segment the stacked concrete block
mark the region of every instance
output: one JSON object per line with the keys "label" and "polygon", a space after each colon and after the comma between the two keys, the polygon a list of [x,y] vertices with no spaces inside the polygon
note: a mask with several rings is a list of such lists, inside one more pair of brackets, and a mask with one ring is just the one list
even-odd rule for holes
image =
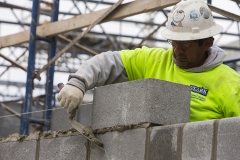
{"label": "stacked concrete block", "polygon": [[[81,123],[87,126],[94,126],[95,132],[97,132],[96,137],[103,142],[105,147],[101,148],[90,142],[75,130],[45,132],[37,139],[26,138],[19,141],[14,141],[0,140],[0,159],[35,159],[39,160],[48,159],[64,159],[73,160],[77,159],[84,160],[103,160],[110,159],[127,160],[131,159],[146,160],[178,160],[199,159],[208,160],[212,159],[237,160],[240,156],[240,117],[188,123],[189,119],[190,91],[189,87],[172,83],[151,79],[143,80],[100,87],[95,90],[93,113],[91,106],[83,105],[80,110],[81,115],[76,118]],[[143,125],[139,122],[150,122],[152,125]],[[61,110],[65,112],[66,120],[69,123],[67,111]],[[155,126],[158,124],[165,124],[162,126]],[[58,121],[65,121],[59,118]]]}
{"label": "stacked concrete block", "polygon": [[80,108],[77,113],[77,122],[80,122],[82,125],[87,126],[92,126],[92,114],[93,104],[91,103],[85,103],[87,104],[82,104]]}
{"label": "stacked concrete block", "polygon": [[[4,137],[8,137],[7,136],[15,133],[19,133],[21,128],[21,118],[18,116],[12,114],[7,108],[9,108],[13,110],[18,113],[21,113],[22,111],[23,103],[19,100],[20,104],[15,101],[11,102],[8,102],[0,103],[8,107],[5,109],[0,104],[0,116],[2,116],[2,118],[0,118],[0,125],[1,127],[0,132],[0,136]],[[31,114],[27,115],[29,116],[29,119],[42,119],[43,116],[45,112],[40,111],[44,109],[44,107],[38,103],[34,103],[34,106],[31,107]],[[30,123],[28,130],[30,134],[36,131],[41,131],[43,127],[39,124],[35,123]],[[34,102],[40,102],[43,101],[37,98],[34,98]]]}
{"label": "stacked concrete block", "polygon": [[[20,118],[19,118],[16,116],[12,116],[12,113],[5,109],[0,105],[0,116],[3,118],[0,118],[0,125],[1,127],[0,132],[0,136],[5,137],[6,137],[11,134],[18,133],[20,130]],[[19,105],[13,106],[13,103],[3,103],[6,105],[10,108],[15,110],[16,111],[20,113],[21,111],[21,105]]]}
{"label": "stacked concrete block", "polygon": [[[52,111],[51,122],[51,129],[52,131],[63,130],[67,130],[71,128],[72,128],[71,124],[69,120],[69,115],[65,109],[60,106],[56,106],[60,108]],[[82,104],[75,117],[75,120],[83,125],[88,126],[92,126],[92,103],[87,103],[89,104]],[[59,123],[60,122],[62,123]]]}
{"label": "stacked concrete block", "polygon": [[[69,115],[65,109],[61,107],[61,109],[56,109],[52,111],[51,120],[51,130],[55,131],[60,130],[67,130],[71,128],[71,126],[68,116],[69,118]],[[60,106],[55,107],[58,108],[60,108]]]}
{"label": "stacked concrete block", "polygon": [[19,159],[20,160],[34,160],[36,156],[36,151],[37,141],[35,140],[29,140],[31,141],[16,142],[0,143],[0,159],[3,160],[11,160],[9,159],[15,160]]}
{"label": "stacked concrete block", "polygon": [[63,159],[73,160],[77,160],[75,159],[82,160],[86,160],[87,156],[87,139],[81,135],[75,136],[74,136],[68,135],[70,136],[66,136],[54,138],[43,138],[40,140],[39,147],[39,151],[38,149],[39,155],[39,160],[54,159],[59,159],[65,160]]}
{"label": "stacked concrete block", "polygon": [[34,159],[38,160],[49,159],[64,159],[73,160],[77,159],[84,160],[101,160],[110,159],[127,160],[131,159],[146,160],[166,160],[179,159],[177,160],[200,159],[207,160],[209,159],[238,160],[240,156],[239,152],[240,148],[240,117],[229,118],[218,120],[213,120],[198,122],[176,124],[146,128],[138,128],[126,130],[122,132],[114,131],[96,135],[103,143],[105,147],[101,148],[91,143],[84,137],[77,132],[68,131],[60,133],[56,132],[53,134],[45,133],[38,139],[29,139],[27,136],[26,140],[20,138],[19,141],[9,141],[3,140],[3,142],[0,141],[0,159]]}
{"label": "stacked concrete block", "polygon": [[181,147],[182,141],[182,131],[185,124],[173,124],[175,125],[170,125],[155,127],[151,128],[150,131],[151,131],[149,137],[149,145],[146,150],[148,151],[148,159],[151,160],[174,160],[181,159],[181,153],[182,145]]}
{"label": "stacked concrete block", "polygon": [[208,159],[212,159],[212,149],[213,143],[212,145],[214,134],[214,120],[209,120],[211,121],[206,121],[191,123],[187,123],[184,128],[183,131],[182,150],[182,159],[186,159],[190,157],[193,159],[204,159],[202,160]]}
{"label": "stacked concrete block", "polygon": [[83,136],[79,135],[73,133],[69,134],[65,131],[65,136],[61,136],[59,133],[55,132],[55,134],[47,132],[44,133],[38,141],[33,141],[36,143],[29,145],[25,145],[23,148],[17,148],[22,144],[26,144],[31,141],[18,141],[14,142],[14,147],[9,147],[13,142],[0,143],[4,147],[0,148],[0,152],[2,156],[1,159],[9,159],[13,158],[10,154],[10,158],[3,149],[7,148],[9,152],[14,150],[14,153],[22,152],[24,155],[31,155],[24,152],[31,150],[32,155],[26,159],[35,159],[39,160],[48,159],[64,159],[73,160],[77,159],[84,160],[97,160],[116,159],[123,160],[136,159],[140,160],[171,159],[177,159],[180,155],[179,151],[181,148],[179,144],[181,138],[181,134],[183,124],[179,125],[168,126],[164,126],[149,128],[138,128],[134,129],[126,130],[122,132],[115,131],[97,135],[97,136],[104,144],[104,148],[100,148],[94,144],[89,143]]}
{"label": "stacked concrete block", "polygon": [[0,142],[0,159],[3,160],[32,160],[36,159],[37,155],[37,140],[36,138],[22,141],[20,139],[19,140],[20,136],[16,134],[14,134],[5,139],[7,140],[5,141]]}
{"label": "stacked concrete block", "polygon": [[216,159],[221,160],[238,160],[240,156],[240,117],[235,117],[237,118],[231,118],[223,119],[219,120],[219,123],[217,127],[218,129],[216,140],[217,140],[214,145],[215,145]]}
{"label": "stacked concrete block", "polygon": [[189,86],[182,85],[154,79],[146,79],[135,81],[122,83],[100,87],[95,89],[93,104],[93,128],[98,128],[109,127],[117,125],[126,124],[135,124],[141,122],[149,122],[159,124],[169,124],[184,123],[189,122],[190,109],[190,90]]}
{"label": "stacked concrete block", "polygon": [[135,160],[133,159],[141,160],[145,160],[145,147],[147,142],[146,137],[147,139],[147,132],[145,128],[138,128],[140,129],[127,130],[123,132],[116,132],[118,131],[113,132],[109,132],[98,136],[99,139],[103,142],[104,146],[103,150],[93,144],[92,143],[90,158],[92,160],[121,160]]}

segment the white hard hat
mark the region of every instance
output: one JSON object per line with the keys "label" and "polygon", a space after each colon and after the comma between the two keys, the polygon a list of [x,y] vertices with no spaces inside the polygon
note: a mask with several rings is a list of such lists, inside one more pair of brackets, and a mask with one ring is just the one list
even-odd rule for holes
{"label": "white hard hat", "polygon": [[161,33],[162,37],[166,38],[166,39],[183,41],[188,40],[192,40],[203,39],[209,37],[211,37],[219,33],[223,30],[223,27],[215,23],[214,19],[213,18],[211,10],[208,7],[206,3],[201,0],[183,0],[176,4],[171,11],[168,16],[168,20],[166,24],[166,29]]}

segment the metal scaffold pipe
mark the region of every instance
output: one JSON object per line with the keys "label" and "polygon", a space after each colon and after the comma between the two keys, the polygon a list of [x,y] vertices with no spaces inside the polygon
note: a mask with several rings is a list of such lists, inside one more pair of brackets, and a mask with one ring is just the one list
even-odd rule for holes
{"label": "metal scaffold pipe", "polygon": [[[52,102],[53,98],[56,99],[53,96],[53,84],[54,76],[55,66],[55,62],[54,62],[48,67],[47,74],[47,79],[46,84],[47,88],[46,93],[46,102],[45,109],[47,110],[45,113],[45,120],[44,129],[45,131],[50,130],[50,122],[51,116]],[[54,37],[51,37],[50,53],[49,55],[48,60],[52,59],[56,54],[57,42],[57,36],[53,36]],[[58,20],[59,8],[59,0],[54,0],[53,8],[52,21],[53,22],[54,22]]]}
{"label": "metal scaffold pipe", "polygon": [[[28,61],[27,72],[26,87],[24,103],[23,113],[26,113],[30,111],[30,109],[32,98],[33,82],[33,78],[35,67],[35,61],[36,43],[36,28],[37,28],[39,13],[38,15],[39,9],[39,0],[34,0],[32,6],[32,17],[30,31],[29,51]],[[21,127],[20,134],[24,135],[28,135],[29,121],[29,114],[23,114],[21,120]]]}

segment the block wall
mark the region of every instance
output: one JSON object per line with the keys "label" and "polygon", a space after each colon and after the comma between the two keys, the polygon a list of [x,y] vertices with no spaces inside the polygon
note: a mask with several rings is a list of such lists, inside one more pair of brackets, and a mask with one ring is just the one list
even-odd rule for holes
{"label": "block wall", "polygon": [[[104,147],[100,148],[86,139],[68,124],[59,125],[63,119],[55,116],[55,121],[57,130],[40,133],[38,132],[33,133],[28,136],[24,136],[17,134],[13,134],[5,138],[0,138],[0,160],[7,160],[11,159],[38,160],[56,160],[73,160],[77,159],[84,160],[202,160],[239,160],[240,154],[240,117],[221,119],[189,123],[190,90],[188,86],[151,79],[122,83],[96,88],[94,95],[93,105],[89,107],[86,106],[81,108],[80,116],[76,117],[76,120],[87,126],[92,126],[97,138],[103,142]],[[61,112],[61,117],[65,117],[67,122],[67,112]]]}
{"label": "block wall", "polygon": [[103,134],[97,134],[97,137],[105,144],[103,149],[93,144],[75,130],[45,132],[41,134],[36,133],[32,135],[25,137],[15,134],[1,140],[0,147],[0,160],[19,159],[30,160],[63,159],[74,160],[78,159],[83,160],[155,160],[187,160],[191,159],[216,160],[238,160],[240,156],[240,117],[230,118],[198,122],[176,124],[163,126],[159,126],[144,128],[138,128],[126,130],[122,132],[117,131],[107,132]]}

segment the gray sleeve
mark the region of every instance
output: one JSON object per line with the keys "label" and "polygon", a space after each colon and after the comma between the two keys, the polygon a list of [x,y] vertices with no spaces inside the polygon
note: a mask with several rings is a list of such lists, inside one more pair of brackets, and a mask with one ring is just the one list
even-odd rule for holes
{"label": "gray sleeve", "polygon": [[82,90],[84,92],[95,87],[101,86],[109,84],[124,82],[128,81],[128,78],[121,59],[120,54],[118,51],[108,51],[95,56],[84,62],[80,67],[76,73],[72,74],[70,74],[68,80],[69,80],[67,84],[70,84],[75,86]]}

